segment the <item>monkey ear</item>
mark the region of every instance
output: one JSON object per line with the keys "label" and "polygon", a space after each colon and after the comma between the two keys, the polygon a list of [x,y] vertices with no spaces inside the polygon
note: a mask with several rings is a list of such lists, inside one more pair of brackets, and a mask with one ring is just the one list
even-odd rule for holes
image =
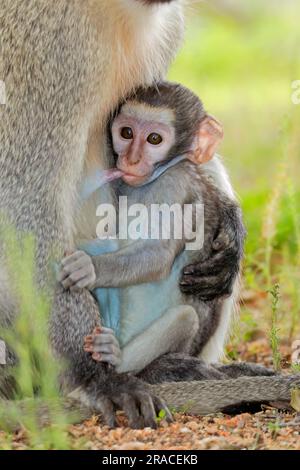
{"label": "monkey ear", "polygon": [[197,133],[194,140],[191,151],[187,155],[188,159],[197,164],[202,164],[208,162],[212,158],[216,151],[218,146],[222,140],[224,135],[223,127],[220,122],[213,117],[208,115],[201,122]]}

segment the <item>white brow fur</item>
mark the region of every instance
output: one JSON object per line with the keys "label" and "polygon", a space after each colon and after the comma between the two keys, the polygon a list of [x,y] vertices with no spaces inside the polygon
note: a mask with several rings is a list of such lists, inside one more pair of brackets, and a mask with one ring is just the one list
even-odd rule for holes
{"label": "white brow fur", "polygon": [[136,118],[141,121],[145,121],[145,116],[147,116],[147,121],[153,121],[162,123],[167,125],[171,125],[175,120],[175,114],[173,110],[153,107],[149,105],[144,104],[133,101],[131,101],[123,105],[121,112],[126,115]]}

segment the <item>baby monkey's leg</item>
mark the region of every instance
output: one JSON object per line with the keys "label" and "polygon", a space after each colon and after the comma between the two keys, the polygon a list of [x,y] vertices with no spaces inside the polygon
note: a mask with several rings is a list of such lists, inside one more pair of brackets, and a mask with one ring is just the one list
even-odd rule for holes
{"label": "baby monkey's leg", "polygon": [[165,354],[172,352],[183,352],[188,353],[190,349],[194,336],[198,330],[199,326],[199,322],[197,314],[193,307],[186,305],[181,305],[169,309],[159,318],[152,323],[146,330],[142,332],[125,345],[122,351],[122,359],[121,363],[116,369],[118,373],[130,372],[137,373],[141,371],[157,358]]}
{"label": "baby monkey's leg", "polygon": [[92,354],[93,359],[97,362],[104,362],[109,364],[115,367],[120,365],[121,361],[121,351],[118,340],[115,335],[113,330],[103,327],[96,327],[93,331],[91,335],[86,336],[84,343],[84,350],[87,352]]}

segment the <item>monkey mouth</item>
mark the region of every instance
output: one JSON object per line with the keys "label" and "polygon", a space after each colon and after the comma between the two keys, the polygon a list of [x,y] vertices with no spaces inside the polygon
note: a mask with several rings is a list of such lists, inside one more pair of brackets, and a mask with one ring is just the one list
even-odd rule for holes
{"label": "monkey mouth", "polygon": [[137,187],[143,186],[149,177],[149,175],[137,175],[128,173],[124,173],[121,178],[123,181],[125,183],[130,186]]}
{"label": "monkey mouth", "polygon": [[149,175],[139,175],[132,173],[124,172],[123,171],[122,176],[138,178],[138,179],[147,177]]}
{"label": "monkey mouth", "polygon": [[121,178],[127,184],[137,186],[142,183],[145,179],[147,177],[143,176],[138,176],[133,174],[125,173],[124,173]]}
{"label": "monkey mouth", "polygon": [[121,173],[121,176],[119,176],[123,179],[126,178],[126,180],[142,180],[149,177],[149,174],[139,175],[141,174],[130,173],[118,167],[117,166],[117,170]]}
{"label": "monkey mouth", "polygon": [[118,169],[119,168],[110,168],[112,169],[104,170],[102,172],[107,182],[111,182],[122,177],[124,173],[123,171]]}

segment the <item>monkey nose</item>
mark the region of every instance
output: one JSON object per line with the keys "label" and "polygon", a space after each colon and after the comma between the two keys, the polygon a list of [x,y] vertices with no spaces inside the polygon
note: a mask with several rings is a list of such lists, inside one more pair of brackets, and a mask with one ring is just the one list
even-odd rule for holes
{"label": "monkey nose", "polygon": [[129,165],[134,166],[138,164],[141,160],[141,158],[138,154],[138,156],[134,155],[134,156],[128,159],[128,161]]}

